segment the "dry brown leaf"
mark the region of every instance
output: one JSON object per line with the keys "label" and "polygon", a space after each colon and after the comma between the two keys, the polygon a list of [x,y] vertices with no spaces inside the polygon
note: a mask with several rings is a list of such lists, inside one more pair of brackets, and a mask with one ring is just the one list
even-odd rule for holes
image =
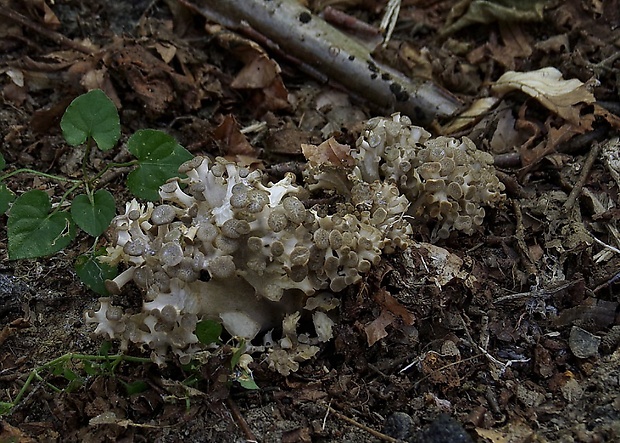
{"label": "dry brown leaf", "polygon": [[30,437],[22,432],[19,428],[11,426],[8,422],[4,421],[0,421],[0,442],[9,442],[32,443],[36,441]]}
{"label": "dry brown leaf", "polygon": [[519,90],[534,98],[547,108],[576,126],[583,124],[583,118],[580,114],[580,103],[595,103],[595,97],[588,89],[588,85],[577,79],[563,80],[561,72],[552,66],[535,71],[527,72],[519,72],[509,71],[501,76],[492,87],[492,91],[501,96],[515,90]]}
{"label": "dry brown leaf", "polygon": [[379,317],[374,320],[365,326],[364,328],[367,338],[368,346],[371,346],[380,340],[388,335],[387,331],[384,329],[388,326],[392,324],[395,319],[394,315],[387,310],[388,309],[383,309]]}
{"label": "dry brown leaf", "polygon": [[414,315],[411,313],[401,304],[384,288],[381,288],[374,294],[373,299],[384,309],[386,309],[396,316],[401,318],[404,323],[410,326],[414,323],[415,319]]}
{"label": "dry brown leaf", "polygon": [[116,413],[112,411],[108,411],[90,419],[89,424],[90,426],[103,425],[115,425],[120,426],[124,428],[130,427],[149,428],[157,429],[161,427],[167,427],[167,425],[153,425],[137,423],[129,419],[124,419],[117,417]]}
{"label": "dry brown leaf", "polygon": [[557,128],[552,126],[552,118],[549,118],[545,123],[547,130],[547,135],[546,140],[531,148],[524,146],[520,149],[520,154],[522,162],[525,168],[520,172],[523,174],[548,155],[554,153],[559,145],[566,142],[575,136],[584,132],[583,127],[579,127],[569,123],[566,123]]}
{"label": "dry brown leaf", "polygon": [[620,129],[620,117],[619,117],[608,110],[599,105],[595,103],[594,106],[594,116],[601,117],[607,121],[612,127],[616,129]]}
{"label": "dry brown leaf", "polygon": [[244,66],[231,83],[231,87],[237,89],[260,89],[265,88],[271,85],[279,74],[280,70],[279,66],[271,59],[270,59],[264,54],[259,54],[251,61]]}
{"label": "dry brown leaf", "polygon": [[288,91],[284,85],[282,78],[278,75],[270,85],[262,89],[253,90],[253,94],[248,103],[250,108],[255,110],[255,115],[261,115],[268,111],[275,111],[287,109],[291,106],[288,100]]}
{"label": "dry brown leaf", "polygon": [[500,99],[493,97],[487,97],[478,99],[472,103],[472,105],[457,116],[452,119],[452,121],[441,129],[441,134],[446,135],[452,134],[458,132],[467,127],[476,123],[493,108]]}
{"label": "dry brown leaf", "polygon": [[262,47],[256,43],[231,32],[220,32],[216,34],[219,44],[229,51],[237,58],[243,62],[244,66],[229,86],[236,89],[246,89],[252,91],[248,106],[255,110],[255,114],[259,115],[267,111],[273,111],[287,109],[290,105],[288,101],[288,93],[280,75],[281,70],[276,61],[270,58]]}
{"label": "dry brown leaf", "polygon": [[175,56],[177,52],[177,48],[173,45],[168,43],[159,43],[159,42],[154,45],[155,49],[165,63],[169,64]]}
{"label": "dry brown leaf", "polygon": [[499,429],[490,429],[476,428],[476,433],[480,436],[494,443],[530,442],[544,442],[545,440],[540,438],[536,434],[527,424],[516,420],[511,420],[510,423]]}
{"label": "dry brown leaf", "polygon": [[60,20],[58,18],[51,8],[47,4],[44,0],[32,0],[26,3],[30,3],[32,7],[36,9],[38,14],[42,14],[41,18],[43,22],[47,28],[55,30],[59,28],[61,24]]}
{"label": "dry brown leaf", "polygon": [[252,156],[256,158],[257,154],[256,150],[250,144],[244,134],[240,130],[238,124],[233,115],[227,115],[217,128],[213,131],[213,137],[220,148],[221,152],[225,155],[231,156],[238,155]]}
{"label": "dry brown leaf", "polygon": [[302,151],[308,162],[314,165],[327,164],[335,166],[346,167],[352,166],[355,162],[350,153],[351,149],[349,145],[341,144],[332,137],[318,145],[304,144],[301,145]]}

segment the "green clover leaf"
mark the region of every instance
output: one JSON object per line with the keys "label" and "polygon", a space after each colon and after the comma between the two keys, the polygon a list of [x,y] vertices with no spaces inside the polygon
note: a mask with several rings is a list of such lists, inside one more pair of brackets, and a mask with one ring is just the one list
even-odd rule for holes
{"label": "green clover leaf", "polygon": [[169,179],[178,175],[178,166],[194,157],[171,136],[161,131],[148,129],[138,131],[127,141],[127,149],[138,159],[139,166],[127,176],[127,184],[131,192],[136,196],[146,200],[155,201],[159,199],[159,187]]}
{"label": "green clover leaf", "polygon": [[196,326],[195,334],[200,342],[201,343],[206,345],[208,344],[217,343],[219,339],[222,332],[222,325],[219,323],[212,320],[204,320],[197,323]]}
{"label": "green clover leaf", "polygon": [[115,215],[116,211],[114,198],[109,191],[102,189],[95,192],[92,196],[92,200],[87,194],[82,194],[75,197],[71,206],[71,214],[76,224],[87,233],[94,237],[98,237],[107,229]]}
{"label": "green clover leaf", "polygon": [[83,144],[89,137],[93,138],[97,145],[102,151],[106,151],[114,147],[120,138],[120,121],[118,112],[113,102],[107,97],[103,91],[96,89],[77,97],[67,108],[60,123],[64,138],[72,146]]}
{"label": "green clover leaf", "polygon": [[55,211],[50,213],[51,205],[49,197],[45,192],[38,190],[32,190],[25,193],[15,200],[9,212],[9,217],[7,225],[8,241],[8,255],[10,260],[40,257],[50,255],[63,249],[74,239],[76,229],[69,213],[62,211]]}
{"label": "green clover leaf", "polygon": [[80,255],[75,262],[75,267],[76,273],[82,282],[90,289],[100,295],[106,296],[110,294],[105,287],[105,281],[114,279],[118,273],[117,268],[102,262],[96,258],[107,253],[104,247],[94,253]]}

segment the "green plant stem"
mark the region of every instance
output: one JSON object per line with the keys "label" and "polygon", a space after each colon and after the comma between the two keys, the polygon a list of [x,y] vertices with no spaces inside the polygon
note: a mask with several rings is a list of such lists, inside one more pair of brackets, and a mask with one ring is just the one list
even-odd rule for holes
{"label": "green plant stem", "polygon": [[82,161],[82,173],[85,181],[87,176],[88,178],[87,169],[87,163],[89,160],[91,151],[92,137],[88,137],[85,149],[84,157]]}
{"label": "green plant stem", "polygon": [[31,169],[27,168],[21,168],[4,175],[0,177],[0,182],[15,175],[21,173],[31,173],[40,176],[63,182],[78,183],[78,184],[82,183],[82,180],[76,179],[72,179],[49,174]]}
{"label": "green plant stem", "polygon": [[133,160],[128,162],[122,163],[109,163],[105,168],[95,175],[95,177],[90,181],[92,182],[96,181],[108,171],[113,168],[120,168],[133,166],[139,164],[139,160]]}
{"label": "green plant stem", "polygon": [[63,392],[61,389],[44,380],[40,373],[41,371],[48,370],[72,360],[87,361],[110,361],[112,372],[123,361],[138,363],[148,363],[152,361],[148,358],[128,356],[123,354],[109,355],[94,355],[69,353],[52,360],[32,370],[18,394],[13,401],[5,403],[4,405],[9,404],[10,408],[7,413],[21,401],[35,378],[36,379],[45,383],[51,389],[56,392]]}
{"label": "green plant stem", "polygon": [[69,195],[76,189],[81,185],[84,183],[80,181],[78,183],[74,185],[65,192],[62,196],[59,202],[56,207],[50,214],[50,216],[55,213],[59,211],[62,206],[62,205]]}

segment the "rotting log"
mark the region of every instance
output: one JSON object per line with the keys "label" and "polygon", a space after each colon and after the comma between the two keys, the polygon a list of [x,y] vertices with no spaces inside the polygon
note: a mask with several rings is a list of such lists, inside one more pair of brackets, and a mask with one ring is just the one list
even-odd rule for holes
{"label": "rotting log", "polygon": [[379,112],[388,113],[397,111],[407,115],[417,124],[426,124],[438,117],[450,117],[460,109],[460,102],[449,92],[430,81],[410,79],[400,72],[375,61],[363,45],[330,25],[294,0],[178,0],[183,4],[222,26],[250,36],[258,33],[267,39],[283,53],[299,60],[301,69],[320,80],[336,81],[357,96],[365,100]]}

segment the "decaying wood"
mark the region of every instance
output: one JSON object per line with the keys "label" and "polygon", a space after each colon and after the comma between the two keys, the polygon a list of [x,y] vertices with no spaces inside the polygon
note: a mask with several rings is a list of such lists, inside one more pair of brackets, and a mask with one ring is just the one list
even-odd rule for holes
{"label": "decaying wood", "polygon": [[331,80],[338,82],[382,112],[400,111],[419,124],[425,124],[438,117],[452,116],[460,107],[459,101],[448,92],[431,82],[411,79],[394,69],[377,63],[363,45],[330,25],[294,0],[217,0],[178,0],[183,4],[195,10],[207,18],[237,32],[250,33],[259,33],[276,45],[283,53],[288,54],[301,61],[300,67],[312,75],[316,71]]}

